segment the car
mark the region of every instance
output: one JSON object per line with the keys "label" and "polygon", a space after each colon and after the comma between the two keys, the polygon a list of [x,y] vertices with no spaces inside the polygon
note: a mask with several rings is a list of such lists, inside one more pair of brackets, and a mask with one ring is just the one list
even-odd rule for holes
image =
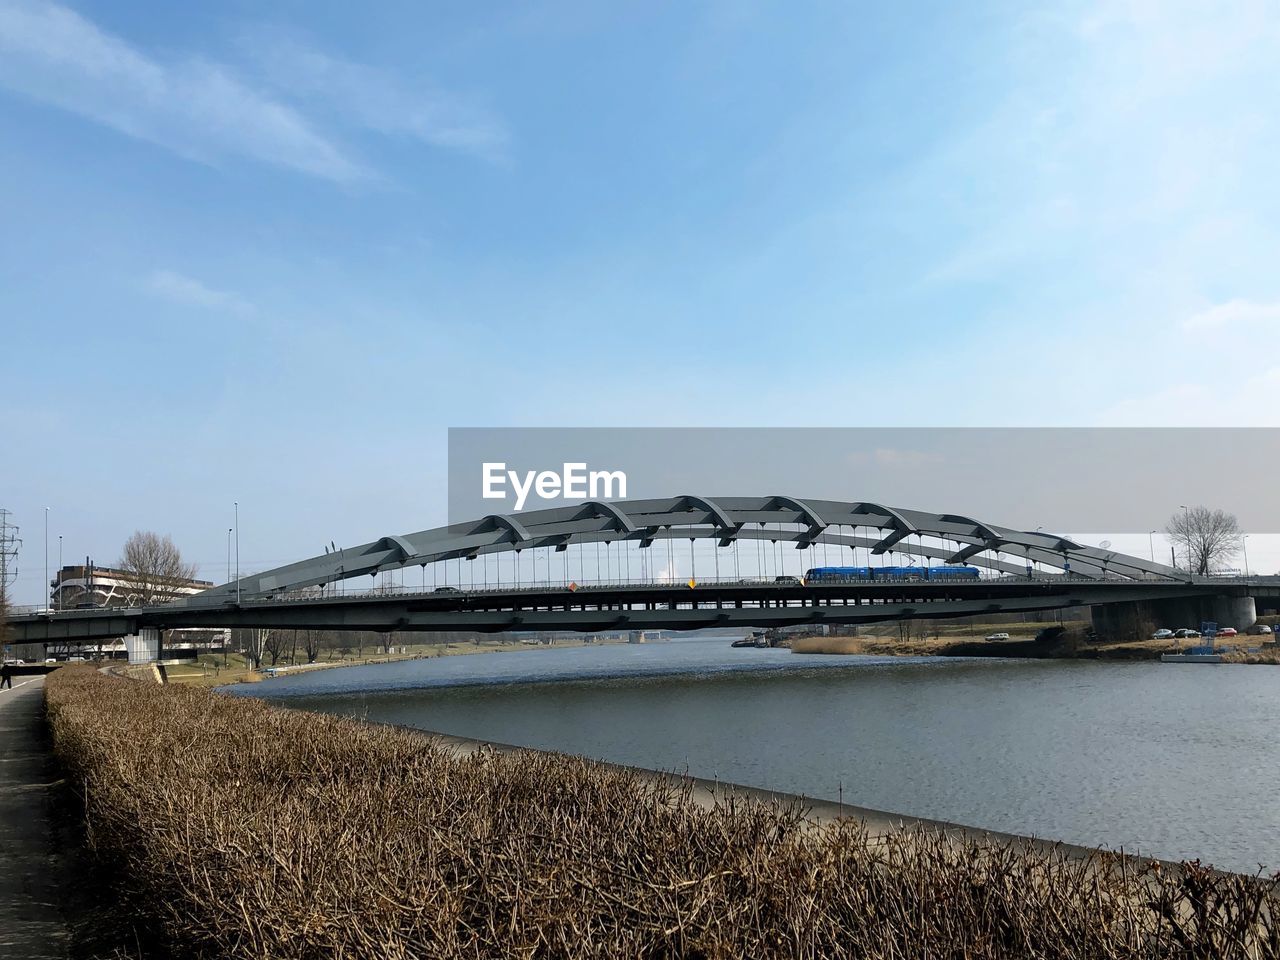
{"label": "car", "polygon": [[1173,637],[1175,639],[1196,639],[1200,638],[1200,634],[1197,630],[1189,628],[1181,628],[1174,632]]}
{"label": "car", "polygon": [[56,663],[57,661],[56,657],[47,657],[44,662],[47,664]]}
{"label": "car", "polygon": [[1160,640],[1169,639],[1174,637],[1174,631],[1167,628],[1162,628],[1155,631],[1152,637],[1153,639]]}
{"label": "car", "polygon": [[1007,641],[1011,639],[1009,634],[1006,632],[997,632],[989,635],[985,638],[988,641]]}
{"label": "car", "polygon": [[775,576],[774,580],[775,584],[798,585],[802,582],[798,577],[788,575]]}
{"label": "car", "polygon": [[461,591],[457,587],[451,586],[440,586],[431,591],[434,593],[460,593]]}
{"label": "car", "polygon": [[1256,635],[1269,634],[1273,633],[1272,628],[1266,624],[1258,623],[1249,628],[1249,633]]}
{"label": "car", "polygon": [[1225,627],[1218,630],[1217,635],[1219,637],[1234,637],[1238,635],[1238,631],[1232,627]]}
{"label": "car", "polygon": [[67,658],[69,662],[85,662],[86,657],[80,656],[71,656]]}

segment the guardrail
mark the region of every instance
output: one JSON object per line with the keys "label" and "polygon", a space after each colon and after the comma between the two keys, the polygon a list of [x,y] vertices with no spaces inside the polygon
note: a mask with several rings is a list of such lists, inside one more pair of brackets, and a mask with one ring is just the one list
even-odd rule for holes
{"label": "guardrail", "polygon": [[951,577],[914,580],[895,579],[804,582],[798,578],[741,578],[697,579],[691,588],[685,580],[544,580],[514,584],[468,584],[464,586],[444,585],[424,589],[416,586],[379,587],[350,591],[333,585],[311,591],[242,598],[242,604],[312,602],[333,599],[371,599],[398,597],[490,596],[545,593],[549,591],[564,591],[574,595],[609,590],[647,590],[655,588],[694,589],[744,587],[784,590],[800,587],[821,590],[854,586],[880,587],[893,586],[916,586],[933,584],[982,586],[1023,584],[1054,585],[1066,583],[1083,586],[1105,583],[1118,586],[1145,583],[1181,584],[1185,581],[1154,577],[1134,578],[1111,577],[1101,578],[1055,574],[1044,574],[1030,577],[1014,575],[976,579]]}

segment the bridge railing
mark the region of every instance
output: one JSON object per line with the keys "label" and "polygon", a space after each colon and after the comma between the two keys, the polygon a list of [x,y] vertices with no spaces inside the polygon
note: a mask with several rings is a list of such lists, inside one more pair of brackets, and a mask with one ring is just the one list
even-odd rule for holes
{"label": "bridge railing", "polygon": [[1110,576],[1105,578],[1041,573],[1030,575],[1004,575],[979,579],[959,578],[843,580],[806,582],[795,576],[767,577],[693,578],[693,586],[686,580],[648,578],[584,580],[557,578],[520,581],[516,583],[479,582],[430,586],[399,585],[352,589],[340,584],[274,595],[244,597],[243,603],[309,602],[337,599],[415,598],[466,595],[496,596],[545,593],[549,591],[565,591],[574,595],[605,591],[669,588],[694,590],[743,586],[758,589],[792,590],[798,586],[819,590],[851,586],[884,587],[926,586],[932,584],[984,586],[1025,584],[1054,585],[1068,582],[1074,585],[1153,583],[1179,582],[1157,577],[1129,578]]}

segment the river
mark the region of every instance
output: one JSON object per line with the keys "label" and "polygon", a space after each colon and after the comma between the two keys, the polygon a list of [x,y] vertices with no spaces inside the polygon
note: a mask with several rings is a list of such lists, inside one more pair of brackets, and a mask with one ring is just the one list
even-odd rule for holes
{"label": "river", "polygon": [[537,649],[315,671],[230,689],[294,706],[487,740],[574,753],[636,766],[677,771],[905,814],[1173,859],[1197,858],[1231,870],[1280,869],[1280,668],[1075,661],[979,660],[794,655],[786,650],[730,649],[728,638],[684,639],[661,643]]}

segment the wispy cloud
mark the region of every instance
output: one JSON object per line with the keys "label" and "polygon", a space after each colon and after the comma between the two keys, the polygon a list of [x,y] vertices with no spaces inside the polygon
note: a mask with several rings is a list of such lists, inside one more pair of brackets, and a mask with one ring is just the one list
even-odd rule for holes
{"label": "wispy cloud", "polygon": [[239,155],[334,181],[348,182],[366,177],[366,172],[346,151],[316,130],[298,111],[246,85],[227,67],[196,56],[163,63],[103,30],[70,9],[53,3],[0,0],[0,85],[65,109],[138,138],[153,142],[186,157],[208,162]]}
{"label": "wispy cloud", "polygon": [[1270,322],[1280,322],[1280,302],[1259,302],[1236,298],[1200,311],[1184,321],[1184,328],[1188,330],[1215,329],[1247,323]]}
{"label": "wispy cloud", "polygon": [[267,28],[243,35],[242,44],[259,66],[266,84],[306,102],[313,110],[330,111],[338,122],[350,123],[384,135],[410,137],[428,145],[460,151],[496,161],[505,157],[510,135],[501,120],[481,104],[456,93],[444,91],[424,79],[408,81],[376,67],[356,63],[322,51],[283,31]]}
{"label": "wispy cloud", "polygon": [[244,315],[256,312],[254,304],[232,292],[215,289],[194,278],[168,270],[157,270],[146,279],[145,288],[151,294],[176,303],[210,309],[221,309]]}

